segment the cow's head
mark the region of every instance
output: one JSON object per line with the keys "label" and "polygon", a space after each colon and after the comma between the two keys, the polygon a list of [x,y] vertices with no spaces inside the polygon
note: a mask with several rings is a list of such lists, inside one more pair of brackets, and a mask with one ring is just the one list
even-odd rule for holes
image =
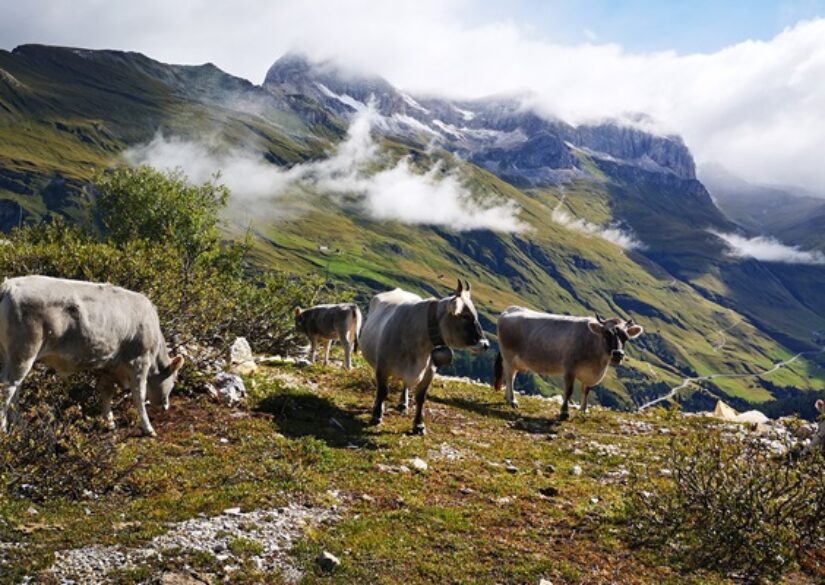
{"label": "cow's head", "polygon": [[439,320],[439,329],[446,344],[451,347],[458,348],[471,348],[477,351],[482,351],[489,348],[489,342],[486,338],[478,319],[478,315],[471,299],[471,287],[469,282],[458,279],[457,287],[449,299],[446,310]]}
{"label": "cow's head", "polygon": [[304,333],[306,329],[305,327],[306,317],[306,311],[300,307],[296,307],[294,312],[295,318],[295,327],[298,332]]}
{"label": "cow's head", "polygon": [[178,373],[184,362],[183,356],[178,355],[170,360],[168,364],[164,367],[159,361],[156,371],[150,372],[147,382],[147,393],[151,405],[166,410],[169,408],[169,397],[172,391],[178,375]]}
{"label": "cow's head", "polygon": [[588,323],[589,328],[592,333],[603,338],[610,357],[610,363],[615,366],[620,365],[625,357],[624,346],[628,341],[641,335],[644,330],[640,325],[634,323],[632,319],[625,321],[619,318],[603,319],[597,315],[596,320]]}

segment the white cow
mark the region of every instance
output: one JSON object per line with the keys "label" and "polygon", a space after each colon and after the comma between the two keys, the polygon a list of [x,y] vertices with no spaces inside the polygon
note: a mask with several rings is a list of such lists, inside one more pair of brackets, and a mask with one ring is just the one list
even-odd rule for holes
{"label": "white cow", "polygon": [[36,362],[42,362],[64,375],[79,371],[99,371],[98,388],[100,392],[102,413],[110,426],[115,427],[110,405],[115,384],[130,390],[139,415],[139,426],[144,434],[154,436],[155,432],[148,417],[145,404],[147,396],[153,405],[168,408],[170,395],[183,361],[183,356],[169,357],[156,309],[144,295],[111,285],[38,276],[27,276],[5,280],[0,287],[0,358],[2,365],[0,376],[0,432],[7,431],[7,416],[23,381]]}

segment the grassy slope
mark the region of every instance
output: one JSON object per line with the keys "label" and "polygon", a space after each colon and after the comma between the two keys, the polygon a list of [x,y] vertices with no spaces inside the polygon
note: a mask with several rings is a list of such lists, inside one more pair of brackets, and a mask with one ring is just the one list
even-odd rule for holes
{"label": "grassy slope", "polygon": [[[648,335],[622,382],[606,382],[612,403],[629,405],[631,396],[660,391],[679,382],[678,370],[703,374],[718,372],[746,373],[762,369],[787,356],[787,351],[748,324],[748,320],[725,308],[729,274],[709,272],[694,283],[718,298],[718,304],[704,299],[639,254],[627,254],[612,244],[565,229],[549,221],[560,194],[552,190],[523,192],[472,165],[462,165],[469,183],[479,191],[518,201],[530,230],[519,235],[466,234],[367,219],[354,204],[326,199],[318,206],[318,194],[299,192],[291,195],[286,219],[265,223],[260,209],[252,209],[233,227],[233,234],[247,229],[251,215],[259,238],[256,251],[260,264],[294,270],[324,271],[333,278],[355,282],[365,292],[399,285],[426,294],[444,294],[452,287],[456,273],[472,280],[488,331],[494,331],[495,315],[512,303],[558,312],[613,314],[618,309],[634,314],[647,328]],[[45,47],[29,47],[16,54],[0,51],[0,161],[0,198],[20,203],[26,214],[38,217],[55,205],[80,221],[87,219],[88,198],[81,188],[97,169],[113,163],[127,145],[151,139],[159,129],[166,135],[193,138],[216,134],[224,144],[251,147],[282,163],[296,162],[321,154],[338,130],[323,126],[309,127],[292,112],[270,105],[245,112],[220,107],[222,92],[229,85],[260,99],[243,81],[220,74],[216,68],[166,66],[136,54],[84,53]],[[667,213],[640,205],[639,194],[652,187],[640,182],[633,189],[598,180],[566,188],[567,204],[574,215],[602,225],[634,203],[633,213],[642,219]],[[798,338],[818,322],[813,315],[785,309],[796,302],[781,296],[766,304],[763,294],[740,300],[753,306],[755,314],[781,318]],[[710,387],[753,401],[766,399],[765,392],[748,381],[728,380]],[[788,371],[782,380],[801,389],[822,388],[822,371],[813,377]],[[49,200],[47,186],[57,175],[67,182],[70,202]],[[720,352],[712,348],[718,330],[742,318],[742,322]],[[799,298],[817,299],[817,288],[796,284]],[[6,225],[16,224],[20,213],[14,207],[2,209]],[[406,145],[387,143],[386,148],[397,157],[409,151]],[[474,376],[488,375],[489,361],[470,367]],[[630,308],[614,295],[625,292],[639,301]],[[607,177],[592,160],[584,163],[598,179]],[[551,392],[558,384],[551,379],[534,385]],[[320,244],[341,252],[320,253]],[[418,151],[418,160],[427,161],[427,154]]]}
{"label": "grassy slope", "polygon": [[[664,555],[630,549],[622,539],[618,510],[625,484],[615,472],[640,465],[659,465],[656,454],[671,439],[715,423],[701,419],[676,417],[657,409],[640,417],[600,409],[557,426],[558,405],[526,397],[518,413],[504,406],[501,395],[488,388],[438,380],[433,386],[427,413],[428,437],[407,436],[411,417],[390,413],[381,428],[367,427],[373,394],[370,373],[362,364],[351,373],[317,367],[299,370],[286,366],[264,368],[256,379],[250,411],[238,415],[200,399],[177,398],[169,415],[157,419],[158,440],[134,438],[119,413],[119,468],[136,467],[121,483],[121,491],[81,502],[50,501],[37,505],[38,516],[28,514],[29,502],[0,495],[0,541],[26,543],[0,577],[3,584],[49,566],[52,551],[97,544],[133,547],[165,531],[165,524],[238,506],[246,511],[296,500],[317,505],[340,504],[343,518],[332,526],[310,531],[293,554],[306,573],[305,583],[537,583],[540,577],[559,583],[718,583],[714,575],[682,574]],[[146,579],[188,563],[199,571],[223,574],[223,565],[208,554],[188,558],[172,551],[138,570],[119,573],[118,582]],[[315,572],[314,557],[324,549],[342,558],[342,566],[332,576]],[[416,456],[429,463],[427,474],[379,472],[378,465],[399,466]],[[258,574],[248,562],[231,582],[278,582],[278,577]],[[651,430],[633,431],[627,417],[652,424]],[[581,477],[569,473],[574,464],[583,468]],[[557,488],[557,496],[541,495],[548,488]],[[809,583],[799,574],[787,582]],[[346,431],[327,423],[333,416]],[[617,451],[604,454],[605,444]],[[444,453],[459,454],[452,461]]]}
{"label": "grassy slope", "polygon": [[[468,183],[479,192],[515,200],[522,209],[521,218],[530,228],[522,234],[463,233],[459,236],[431,228],[371,220],[348,202],[325,197],[321,206],[315,193],[295,192],[289,200],[294,215],[288,220],[279,219],[267,225],[255,224],[261,237],[256,252],[261,263],[299,270],[315,270],[356,283],[364,291],[400,286],[425,295],[444,295],[452,288],[455,275],[471,279],[474,286],[474,298],[488,330],[493,332],[496,317],[507,305],[518,304],[561,313],[590,314],[594,311],[612,315],[618,311],[635,316],[661,343],[642,342],[632,352],[626,379],[605,381],[604,385],[621,405],[632,404],[631,395],[641,396],[648,385],[664,382],[673,387],[681,380],[680,372],[745,374],[767,370],[775,362],[793,355],[734,311],[705,298],[640,255],[625,252],[613,244],[554,224],[549,216],[562,195],[556,189],[522,192],[475,166],[462,165]],[[574,215],[602,225],[611,219],[610,195],[603,183],[584,181],[564,189],[565,205]],[[770,399],[770,394],[751,380],[729,379],[705,384],[708,389],[754,402]],[[813,376],[785,370],[783,381],[800,389],[821,389],[825,375],[821,370]],[[736,330],[726,335],[723,349],[713,349],[722,329],[739,321]],[[625,307],[616,293],[626,293],[637,301]],[[558,380],[545,380],[549,392],[558,391]],[[486,376],[490,373],[478,366],[474,373]]]}

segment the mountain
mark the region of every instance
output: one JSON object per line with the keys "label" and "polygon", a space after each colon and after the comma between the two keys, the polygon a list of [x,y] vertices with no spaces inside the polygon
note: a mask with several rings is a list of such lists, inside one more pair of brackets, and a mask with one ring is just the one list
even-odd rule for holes
{"label": "mountain", "polygon": [[[523,229],[506,232],[384,220],[370,214],[357,192],[337,197],[312,184],[254,200],[255,261],[293,271],[317,271],[357,287],[364,301],[374,291],[399,285],[424,294],[445,294],[458,276],[471,279],[485,329],[494,334],[496,316],[506,305],[519,304],[562,313],[618,313],[632,316],[647,328],[626,365],[608,377],[596,393],[603,403],[627,408],[680,386],[686,377],[718,375],[699,384],[687,383],[677,397],[693,408],[720,394],[736,405],[757,403],[781,413],[783,398],[822,388],[825,375],[816,360],[813,331],[825,331],[824,269],[730,257],[727,243],[711,232],[756,235],[754,228],[721,211],[698,178],[691,154],[679,137],[645,133],[642,118],[631,126],[614,122],[577,126],[536,114],[514,96],[458,101],[407,94],[383,80],[290,54],[276,61],[259,87],[213,67],[167,65],[134,53],[26,45],[0,53],[0,227],[6,229],[53,212],[90,224],[88,182],[96,169],[117,163],[126,148],[147,144],[159,135],[183,141],[209,139],[210,148],[255,159],[261,167],[283,168],[325,159],[344,138],[355,115],[371,106],[384,169],[403,161],[414,171],[458,176],[474,197],[499,199],[516,207]],[[493,354],[477,358],[460,353],[450,372],[489,378]],[[558,380],[524,377],[522,387],[544,392],[558,391]],[[227,223],[228,236],[245,234],[248,218]],[[807,352],[767,376],[758,375],[800,352]]]}
{"label": "mountain", "polygon": [[719,207],[730,217],[744,227],[757,232],[776,237],[785,242],[813,249],[825,250],[825,232],[822,228],[825,223],[825,199],[796,189],[767,186],[750,183],[717,165],[706,165],[702,170],[702,181],[707,185]]}

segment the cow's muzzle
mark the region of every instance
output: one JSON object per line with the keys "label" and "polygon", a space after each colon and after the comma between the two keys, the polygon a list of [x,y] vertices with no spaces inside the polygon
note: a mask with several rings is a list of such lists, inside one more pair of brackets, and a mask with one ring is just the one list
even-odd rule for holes
{"label": "cow's muzzle", "polygon": [[620,365],[624,359],[625,355],[624,351],[620,350],[611,350],[611,363],[614,365]]}
{"label": "cow's muzzle", "polygon": [[486,338],[482,338],[476,345],[469,348],[475,353],[479,353],[485,351],[490,348],[490,343]]}

